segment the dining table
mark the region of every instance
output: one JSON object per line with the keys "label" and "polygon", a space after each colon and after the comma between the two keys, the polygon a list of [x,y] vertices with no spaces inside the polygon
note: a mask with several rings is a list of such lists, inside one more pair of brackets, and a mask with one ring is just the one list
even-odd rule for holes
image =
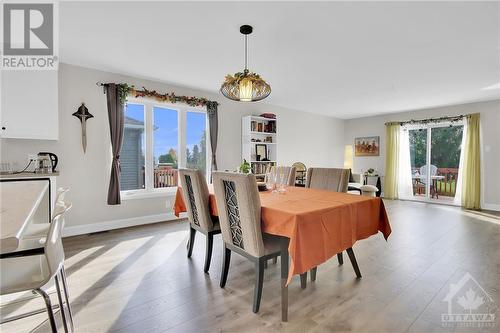
{"label": "dining table", "polygon": [[[381,232],[386,241],[391,233],[391,227],[382,199],[378,197],[371,197],[310,188],[294,187],[286,187],[282,193],[270,190],[259,192],[261,204],[261,232],[283,237],[286,241],[290,262],[288,273],[281,276],[282,316],[282,321],[287,321],[288,315],[288,286],[293,276],[298,274],[302,274],[318,266],[344,250],[351,248],[358,241],[369,237]],[[186,207],[182,193],[182,188],[178,186],[173,206],[174,214],[179,217],[181,213],[186,212]],[[218,216],[218,209],[212,185],[209,185],[209,209],[211,215]]]}

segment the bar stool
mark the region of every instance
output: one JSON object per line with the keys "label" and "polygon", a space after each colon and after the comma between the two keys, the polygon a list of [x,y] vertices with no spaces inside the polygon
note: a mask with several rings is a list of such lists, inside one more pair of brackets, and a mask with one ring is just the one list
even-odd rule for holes
{"label": "bar stool", "polygon": [[66,276],[64,269],[64,251],[62,243],[61,234],[62,228],[64,224],[64,215],[72,206],[68,203],[58,203],[52,221],[49,225],[49,229],[44,242],[44,253],[0,259],[0,268],[2,272],[0,276],[0,295],[9,294],[26,291],[34,291],[43,297],[45,303],[52,332],[57,332],[57,328],[50,298],[46,291],[42,289],[54,278],[64,329],[68,333],[68,326],[66,318],[66,314],[61,289],[61,282],[64,290],[64,294],[72,331],[74,330],[73,318],[70,306]]}
{"label": "bar stool", "polygon": [[[27,227],[23,234],[23,239],[39,239],[46,236],[48,233],[50,225],[49,223],[30,223]],[[70,189],[66,187],[62,187],[57,189],[56,199],[55,204],[55,208],[51,218],[52,218],[59,213],[57,210],[64,206],[64,200],[65,196]],[[61,227],[64,228],[64,225]]]}

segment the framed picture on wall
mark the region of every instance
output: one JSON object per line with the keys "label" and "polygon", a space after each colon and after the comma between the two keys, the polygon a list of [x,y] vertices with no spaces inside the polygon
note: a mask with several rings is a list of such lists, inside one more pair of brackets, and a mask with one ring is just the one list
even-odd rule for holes
{"label": "framed picture on wall", "polygon": [[362,137],[356,138],[354,143],[355,147],[355,156],[379,156],[380,152],[380,136],[372,136],[370,137]]}

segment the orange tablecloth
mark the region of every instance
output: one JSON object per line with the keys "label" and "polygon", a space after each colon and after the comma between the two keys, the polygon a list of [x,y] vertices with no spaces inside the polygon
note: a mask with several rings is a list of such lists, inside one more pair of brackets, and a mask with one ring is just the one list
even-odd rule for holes
{"label": "orange tablecloth", "polygon": [[[291,261],[288,283],[293,275],[303,273],[319,265],[338,253],[353,246],[355,242],[381,232],[386,240],[392,232],[382,199],[378,198],[299,187],[288,187],[286,193],[282,194],[267,192],[260,192],[262,211],[262,231],[267,233],[286,237],[290,239],[289,250]],[[174,205],[174,212],[177,216],[186,210],[180,186],[176,194]],[[209,186],[211,215],[218,216],[213,187]]]}

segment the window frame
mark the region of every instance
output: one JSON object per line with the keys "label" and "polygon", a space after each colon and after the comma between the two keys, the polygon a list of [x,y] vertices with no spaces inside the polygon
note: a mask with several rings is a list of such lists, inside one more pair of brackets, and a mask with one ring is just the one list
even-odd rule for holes
{"label": "window frame", "polygon": [[120,190],[121,195],[123,200],[138,198],[143,198],[173,195],[177,192],[177,187],[154,188],[154,125],[154,107],[173,110],[177,111],[178,141],[177,140],[178,160],[178,168],[186,168],[187,162],[186,150],[187,146],[187,112],[204,113],[206,116],[205,128],[206,132],[206,177],[208,182],[210,180],[212,155],[210,141],[210,135],[207,112],[205,107],[194,107],[182,104],[178,104],[161,102],[148,98],[138,98],[128,97],[126,103],[135,104],[139,104],[144,106],[145,137],[144,151],[145,161],[145,189],[124,190]]}

